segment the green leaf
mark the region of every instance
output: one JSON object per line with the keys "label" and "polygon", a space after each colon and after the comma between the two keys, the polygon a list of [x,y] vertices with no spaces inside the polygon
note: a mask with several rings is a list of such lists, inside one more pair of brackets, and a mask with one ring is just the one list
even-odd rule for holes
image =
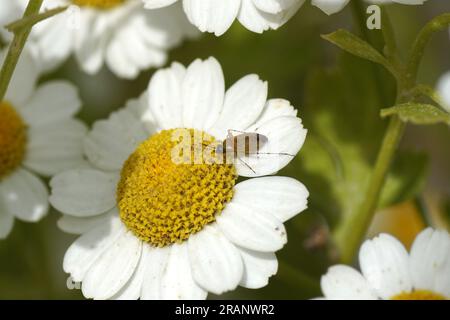
{"label": "green leaf", "polygon": [[432,105],[427,104],[411,103],[407,103],[405,104],[397,105],[393,107],[384,109],[381,110],[381,116],[384,117],[395,115],[398,115],[402,121],[406,122],[410,122],[414,124],[423,125],[442,123],[450,124],[450,114]]}
{"label": "green leaf", "polygon": [[346,30],[341,29],[337,31],[326,35],[322,35],[322,38],[336,45],[347,52],[359,57],[382,65],[388,69],[392,74],[396,75],[397,73],[394,68],[388,60],[373,47],[368,43],[355,35]]}
{"label": "green leaf", "polygon": [[412,199],[422,191],[425,184],[428,170],[428,158],[426,154],[416,152],[404,151],[399,153],[393,163],[391,171],[388,176],[386,183],[381,195],[379,206],[383,208]]}

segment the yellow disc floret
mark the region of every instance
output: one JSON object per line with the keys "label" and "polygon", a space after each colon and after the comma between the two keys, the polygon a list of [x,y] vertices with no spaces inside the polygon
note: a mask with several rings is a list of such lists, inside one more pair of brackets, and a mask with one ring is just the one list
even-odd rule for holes
{"label": "yellow disc floret", "polygon": [[393,297],[392,296],[392,300],[448,300],[443,295],[427,290],[413,290],[415,291],[401,293]]}
{"label": "yellow disc floret", "polygon": [[124,3],[126,0],[72,0],[73,3],[78,6],[83,7],[91,7],[99,9],[109,9],[120,5]]}
{"label": "yellow disc floret", "polygon": [[21,117],[8,102],[2,101],[4,102],[0,102],[0,179],[2,179],[20,165],[25,155],[26,139],[26,126]]}
{"label": "yellow disc floret", "polygon": [[[180,139],[175,139],[173,134],[176,129],[163,131],[154,135],[140,145],[124,164],[117,190],[117,200],[121,218],[124,223],[138,238],[149,243],[154,246],[161,247],[187,240],[191,234],[198,232],[207,224],[215,221],[215,215],[221,212],[233,196],[233,189],[237,176],[233,165],[213,163],[213,164],[190,162],[177,163],[173,158],[173,151],[176,145],[180,145]],[[193,153],[199,149],[204,150],[215,140],[209,135],[189,128],[186,132],[191,137],[200,134],[204,137],[196,146],[194,142],[189,150]]]}

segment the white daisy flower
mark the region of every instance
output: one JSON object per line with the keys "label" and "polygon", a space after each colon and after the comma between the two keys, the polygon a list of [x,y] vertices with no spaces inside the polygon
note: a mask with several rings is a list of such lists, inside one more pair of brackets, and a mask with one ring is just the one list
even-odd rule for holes
{"label": "white daisy flower", "polygon": [[[329,15],[336,13],[340,11],[348,4],[350,0],[312,0],[312,4],[320,9],[324,12]],[[385,4],[396,3],[408,5],[421,5],[428,0],[364,0],[368,3],[375,4]]]}
{"label": "white daisy flower", "polygon": [[450,72],[448,72],[442,76],[438,83],[437,88],[439,93],[443,100],[444,105],[443,106],[449,113],[450,111]]}
{"label": "white daisy flower", "polygon": [[[28,43],[43,66],[43,70],[49,70],[64,62],[73,52],[82,69],[89,74],[96,74],[105,63],[116,76],[126,78],[134,78],[143,70],[153,67],[159,67],[166,63],[168,50],[180,44],[185,38],[194,36],[196,32],[184,15],[180,6],[176,5],[171,7],[155,11],[144,10],[141,0],[44,0],[41,11],[63,6],[71,6],[66,11],[37,24],[33,29]],[[3,25],[21,16],[28,2],[24,0],[0,0],[0,21]]]}
{"label": "white daisy flower", "polygon": [[439,231],[428,228],[420,233],[416,238],[409,254],[401,243],[390,235],[382,234],[372,240],[368,240],[362,245],[359,255],[359,263],[363,274],[348,266],[340,265],[331,267],[321,280],[322,291],[326,299],[365,299],[418,300],[443,300],[450,299],[450,235],[445,231]]}
{"label": "white daisy flower", "polygon": [[[88,129],[80,122],[73,119],[73,115],[78,111],[81,105],[76,88],[68,82],[62,81],[51,81],[36,87],[38,76],[37,67],[28,52],[24,51],[15,72],[4,100],[0,102],[0,239],[5,238],[13,227],[14,218],[30,222],[35,222],[42,218],[48,211],[48,193],[45,185],[37,175],[50,176],[59,172],[79,165],[83,162],[82,141]],[[0,61],[2,64],[7,52],[0,50]]]}
{"label": "white daisy flower", "polygon": [[[290,19],[297,11],[306,0],[201,0],[182,0],[184,10],[189,20],[203,32],[209,32],[219,36],[226,32],[237,18],[241,24],[248,29],[254,32],[261,33],[270,29],[276,29],[280,27]],[[143,0],[147,9],[155,9],[169,6],[179,0]]]}
{"label": "white daisy flower", "polygon": [[234,289],[239,285],[249,288],[259,288],[268,284],[268,278],[277,272],[277,260],[274,253],[286,245],[287,237],[283,223],[306,208],[308,192],[301,183],[291,178],[275,176],[254,178],[236,184],[237,174],[245,176],[261,176],[274,173],[286,165],[293,157],[286,155],[249,155],[234,164],[174,164],[171,153],[176,143],[172,137],[177,128],[188,128],[189,136],[203,133],[203,142],[222,141],[226,137],[228,129],[257,132],[268,138],[267,144],[259,151],[297,154],[304,142],[306,131],[289,102],[281,99],[267,100],[267,84],[254,75],[246,75],[225,92],[224,76],[220,65],[213,57],[204,61],[196,60],[187,69],[178,63],[157,72],[150,81],[148,91],[138,100],[130,102],[125,108],[112,114],[109,119],[96,122],[84,142],[85,154],[95,169],[71,170],[55,176],[50,183],[52,190],[50,201],[55,208],[65,214],[58,223],[64,231],[81,235],[66,252],[63,265],[65,271],[77,282],[82,282],[82,291],[85,297],[99,299],[205,299],[208,292],[219,294]]}

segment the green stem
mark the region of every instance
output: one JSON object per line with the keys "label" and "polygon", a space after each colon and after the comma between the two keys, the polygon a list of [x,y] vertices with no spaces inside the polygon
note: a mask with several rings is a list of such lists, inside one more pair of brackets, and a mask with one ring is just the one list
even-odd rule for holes
{"label": "green stem", "polygon": [[[390,121],[381,145],[376,162],[365,196],[360,208],[350,216],[346,220],[335,233],[336,241],[341,250],[341,259],[343,263],[351,263],[361,243],[365,237],[374,215],[378,204],[381,192],[383,187],[398,145],[401,139],[406,125],[400,120],[398,116],[393,116]],[[397,104],[407,102],[412,100],[411,93],[416,84],[417,72],[425,50],[426,45],[429,41],[434,33],[445,29],[450,22],[450,14],[444,14],[434,19],[425,26],[419,34],[413,46],[406,70],[406,76],[397,78]],[[384,40],[386,45],[389,49],[391,58],[396,56],[396,51],[391,51],[396,48],[394,34],[392,30],[386,30],[382,33],[389,38]],[[391,24],[389,23],[382,26],[385,28],[390,28]]]}
{"label": "green stem", "polygon": [[11,32],[15,33],[18,30],[27,26],[32,26],[42,21],[60,13],[66,10],[69,7],[60,7],[54,9],[48,10],[42,13],[38,14],[31,15],[23,18],[17,21],[11,23],[5,26],[5,28]]}
{"label": "green stem", "polygon": [[351,263],[353,258],[366,234],[371,223],[376,210],[382,188],[386,179],[391,163],[400,140],[404,132],[405,124],[400,120],[398,116],[393,116],[390,121],[381,146],[367,191],[366,191],[363,204],[355,214],[348,218],[348,222],[344,224],[336,235],[336,240],[341,249],[341,260],[345,263]]}
{"label": "green stem", "polygon": [[[23,49],[32,27],[32,25],[27,25],[16,31],[13,40],[10,46],[2,67],[0,74],[0,101],[3,100],[7,90],[18,61]],[[38,13],[41,7],[43,0],[30,0],[28,4],[24,13],[23,18],[29,17]]]}
{"label": "green stem", "polygon": [[416,81],[419,67],[425,52],[426,47],[434,33],[447,29],[450,24],[450,13],[445,13],[433,19],[425,25],[418,35],[414,43],[407,65],[407,79],[410,86]]}

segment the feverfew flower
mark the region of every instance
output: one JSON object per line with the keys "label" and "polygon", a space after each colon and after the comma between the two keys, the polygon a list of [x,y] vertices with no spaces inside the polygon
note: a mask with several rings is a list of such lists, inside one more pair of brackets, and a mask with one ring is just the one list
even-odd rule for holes
{"label": "feverfew flower", "polygon": [[[149,68],[162,66],[167,61],[167,51],[178,45],[187,37],[195,35],[196,31],[185,17],[180,6],[176,5],[169,8],[153,11],[144,10],[141,0],[44,0],[42,11],[62,6],[70,6],[65,12],[50,18],[38,24],[34,27],[28,44],[33,50],[45,70],[51,69],[62,63],[73,53],[82,69],[89,74],[96,74],[105,63],[118,77],[129,78],[135,78],[141,71]],[[20,0],[0,0],[0,22],[4,24],[20,17],[23,12],[28,1]]]}
{"label": "feverfew flower", "polygon": [[[230,27],[236,18],[240,23],[248,29],[254,32],[261,33],[270,29],[277,29],[285,23],[294,15],[304,2],[306,0],[224,0],[180,0],[183,4],[184,10],[189,20],[203,32],[209,32],[219,36],[226,32]],[[155,9],[169,6],[179,0],[143,0],[147,9]]]}
{"label": "feverfew flower", "polygon": [[[82,282],[82,291],[85,297],[99,299],[205,299],[208,292],[219,294],[234,289],[239,285],[249,288],[259,288],[268,284],[268,278],[276,273],[278,264],[275,253],[287,243],[287,236],[283,223],[306,208],[308,192],[301,183],[291,178],[270,175],[285,166],[300,149],[306,136],[306,131],[289,102],[281,99],[267,100],[267,84],[254,75],[245,76],[226,91],[221,67],[213,57],[204,61],[196,60],[187,69],[178,63],[157,72],[150,81],[148,91],[138,100],[132,101],[124,108],[112,114],[109,119],[96,122],[84,143],[85,154],[94,168],[65,171],[51,179],[51,204],[64,214],[58,225],[65,231],[81,235],[66,252],[63,267],[75,282]],[[177,133],[184,132],[194,143],[188,145],[188,155],[198,147],[204,152],[211,144],[218,147],[211,150],[217,152],[229,129],[260,133],[268,139],[258,154],[249,154],[230,163],[185,162],[179,163],[173,161],[173,152],[178,145]],[[259,177],[237,183],[237,176]]]}
{"label": "feverfew flower", "polygon": [[359,255],[359,263],[363,274],[352,268],[344,265],[332,266],[321,280],[322,291],[326,299],[380,299],[403,300],[443,300],[450,299],[450,235],[445,231],[439,231],[428,228],[420,233],[416,238],[409,254],[398,240],[387,234],[382,234],[372,240],[368,240],[362,245]]}
{"label": "feverfew flower", "polygon": [[[62,81],[51,81],[36,87],[38,75],[36,65],[26,50],[22,55],[4,100],[0,102],[0,238],[6,238],[13,226],[14,218],[30,222],[35,222],[42,218],[48,211],[48,194],[46,186],[37,175],[50,176],[64,170],[81,165],[83,161],[82,140],[87,131],[86,127],[80,122],[73,119],[73,115],[78,111],[81,105],[76,88],[68,82]],[[0,50],[0,62],[3,63],[6,53]]]}

